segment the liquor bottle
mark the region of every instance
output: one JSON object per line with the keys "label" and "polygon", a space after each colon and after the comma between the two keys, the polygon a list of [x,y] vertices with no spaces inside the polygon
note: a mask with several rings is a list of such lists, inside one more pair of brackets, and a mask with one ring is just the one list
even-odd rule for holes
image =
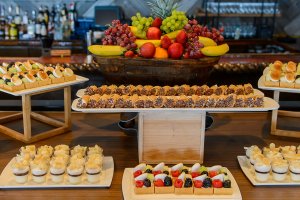
{"label": "liquor bottle", "polygon": [[53,7],[52,5],[52,9],[49,16],[49,21],[47,29],[48,29],[48,33],[49,37],[53,38],[54,37],[55,25],[55,20],[56,14],[54,5]]}
{"label": "liquor bottle", "polygon": [[31,39],[35,38],[35,23],[36,17],[36,13],[33,9],[32,14],[32,16],[28,23],[27,31],[28,33],[28,38]]}
{"label": "liquor bottle", "polygon": [[0,7],[0,39],[5,39],[5,28],[6,24],[5,13],[5,9],[4,5]]}
{"label": "liquor bottle", "polygon": [[16,12],[14,18],[14,23],[18,26],[21,24],[22,20],[21,16],[20,15],[20,8],[17,4],[16,8]]}
{"label": "liquor bottle", "polygon": [[44,20],[41,24],[41,37],[43,38],[47,37],[48,34],[46,21]]}
{"label": "liquor bottle", "polygon": [[26,10],[22,16],[22,21],[20,26],[19,24],[19,39],[29,39],[28,30],[28,25],[29,23],[28,14]]}
{"label": "liquor bottle", "polygon": [[74,3],[73,1],[70,5],[70,8],[68,16],[70,24],[71,31],[72,35],[75,31],[75,22],[77,18],[76,7],[75,1]]}
{"label": "liquor bottle", "polygon": [[58,5],[57,3],[56,8],[55,14],[56,12],[54,19],[54,39],[57,40],[62,40],[63,35],[62,32],[62,28],[61,15],[61,11],[59,3]]}
{"label": "liquor bottle", "polygon": [[14,40],[18,39],[18,30],[17,26],[13,20],[12,23],[10,25],[9,33],[10,39]]}
{"label": "liquor bottle", "polygon": [[43,14],[44,12],[44,20],[47,25],[49,22],[49,13],[50,15],[48,8],[48,6],[45,6],[44,10]]}
{"label": "liquor bottle", "polygon": [[39,8],[39,12],[35,20],[35,36],[36,38],[40,38],[41,34],[41,22],[43,19],[43,14],[40,6]]}
{"label": "liquor bottle", "polygon": [[11,4],[8,8],[8,12],[6,22],[7,22],[5,26],[5,39],[9,39],[10,37],[10,25],[12,21],[12,8]]}

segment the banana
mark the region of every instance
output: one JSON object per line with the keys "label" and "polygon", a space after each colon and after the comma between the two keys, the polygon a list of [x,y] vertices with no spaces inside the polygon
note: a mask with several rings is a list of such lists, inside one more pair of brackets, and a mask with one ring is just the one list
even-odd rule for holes
{"label": "banana", "polygon": [[217,46],[217,43],[213,40],[211,38],[199,36],[199,42],[200,42],[205,46],[203,47],[212,46]]}
{"label": "banana", "polygon": [[96,55],[103,56],[117,56],[122,55],[125,50],[126,52],[126,48],[120,47],[122,46],[112,45],[92,45],[88,47],[88,50],[92,53]]}
{"label": "banana", "polygon": [[208,46],[201,49],[201,51],[204,55],[209,56],[219,56],[223,55],[229,51],[229,47],[226,43],[218,46]]}
{"label": "banana", "polygon": [[162,37],[167,36],[171,39],[175,39],[177,35],[178,35],[181,30],[176,30],[178,31],[174,31],[164,35],[160,38],[164,38]]}
{"label": "banana", "polygon": [[146,36],[146,32],[139,32],[137,28],[138,27],[130,26],[129,26],[131,31],[137,38],[146,39],[147,39]]}
{"label": "banana", "polygon": [[138,39],[135,41],[135,45],[136,43],[139,49],[143,44],[144,44],[148,42],[150,42],[156,46],[154,47],[159,47],[161,44],[161,40],[144,40]]}

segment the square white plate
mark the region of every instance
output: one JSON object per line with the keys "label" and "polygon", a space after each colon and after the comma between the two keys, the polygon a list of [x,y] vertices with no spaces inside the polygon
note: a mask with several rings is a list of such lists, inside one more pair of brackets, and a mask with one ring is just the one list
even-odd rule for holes
{"label": "square white plate", "polygon": [[231,195],[186,195],[164,194],[154,194],[138,195],[134,193],[133,185],[132,180],[132,168],[126,168],[124,171],[122,181],[122,188],[123,196],[124,200],[171,200],[169,199],[176,200],[182,200],[203,199],[223,199],[242,200],[242,197],[238,186],[233,176],[229,170],[227,169],[228,174],[229,178],[231,181],[233,190],[233,194]]}
{"label": "square white plate", "polygon": [[82,176],[82,182],[79,184],[74,185],[70,183],[69,183],[67,175],[65,174],[63,183],[58,183],[58,184],[51,181],[51,178],[48,172],[46,179],[47,180],[43,183],[39,184],[32,181],[31,176],[32,175],[29,175],[28,180],[28,182],[23,184],[16,183],[15,180],[14,175],[13,175],[11,166],[14,161],[14,159],[11,160],[6,166],[2,172],[0,178],[0,188],[3,189],[13,189],[18,188],[22,189],[29,188],[27,189],[40,188],[78,188],[101,187],[110,187],[112,181],[114,170],[114,164],[113,157],[109,156],[110,157],[104,157],[103,162],[103,170],[101,174],[100,181],[96,183],[88,183],[87,178],[85,172]]}
{"label": "square white plate", "polygon": [[296,186],[297,184],[299,187],[300,183],[300,182],[294,182],[290,180],[290,175],[288,174],[286,179],[284,181],[280,182],[274,181],[272,178],[272,174],[270,174],[269,180],[266,182],[260,182],[255,179],[254,169],[250,168],[252,167],[248,164],[246,156],[237,156],[238,161],[241,168],[244,173],[251,183],[256,186],[283,186],[292,185]]}

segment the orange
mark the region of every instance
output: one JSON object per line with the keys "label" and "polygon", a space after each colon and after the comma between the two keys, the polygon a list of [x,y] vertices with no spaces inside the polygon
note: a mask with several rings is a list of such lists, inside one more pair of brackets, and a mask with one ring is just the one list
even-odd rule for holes
{"label": "orange", "polygon": [[160,47],[156,47],[156,49],[155,53],[154,58],[160,58],[158,59],[163,58],[168,58],[168,53],[166,49]]}

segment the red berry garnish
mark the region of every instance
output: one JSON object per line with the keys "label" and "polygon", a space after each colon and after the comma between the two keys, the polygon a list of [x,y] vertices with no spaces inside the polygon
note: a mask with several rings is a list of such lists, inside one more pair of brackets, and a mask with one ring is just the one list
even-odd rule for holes
{"label": "red berry garnish", "polygon": [[217,171],[209,171],[209,177],[211,177],[211,178],[219,174],[218,173]]}
{"label": "red berry garnish", "polygon": [[180,175],[180,171],[178,170],[174,170],[176,171],[171,171],[172,178],[173,177],[178,177]]}
{"label": "red berry garnish", "polygon": [[201,188],[203,186],[203,182],[199,180],[195,180],[194,182],[194,186],[197,188]]}
{"label": "red berry garnish", "polygon": [[154,185],[157,187],[163,187],[164,185],[164,184],[163,180],[159,179],[155,181],[154,180]]}
{"label": "red berry garnish", "polygon": [[144,183],[143,181],[139,180],[135,182],[137,188],[139,188],[143,187]]}
{"label": "red berry garnish", "polygon": [[176,179],[174,185],[176,188],[182,188],[183,182],[181,179]]}
{"label": "red berry garnish", "polygon": [[135,178],[143,173],[142,172],[141,170],[136,170],[138,171],[134,172],[133,176],[134,174],[134,178]]}
{"label": "red berry garnish", "polygon": [[223,186],[223,185],[222,181],[217,179],[218,180],[213,180],[212,183],[213,187],[216,188],[222,188]]}

